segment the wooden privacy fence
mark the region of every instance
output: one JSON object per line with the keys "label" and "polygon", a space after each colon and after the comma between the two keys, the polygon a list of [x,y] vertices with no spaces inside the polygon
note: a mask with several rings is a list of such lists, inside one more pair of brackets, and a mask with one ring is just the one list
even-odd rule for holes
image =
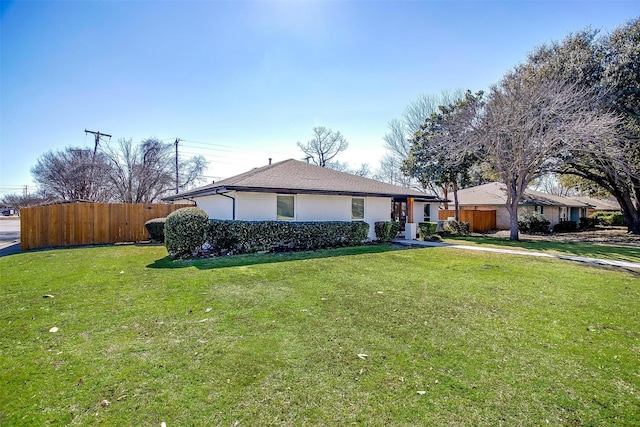
{"label": "wooden privacy fence", "polygon": [[175,210],[190,205],[180,204],[123,204],[101,203],[68,203],[45,206],[22,208],[20,212],[20,230],[21,250],[25,250],[49,247],[60,247],[82,245],[107,244],[146,240],[150,237],[144,225],[146,221],[154,218],[165,217]]}
{"label": "wooden privacy fence", "polygon": [[[459,220],[465,222],[469,223],[470,232],[481,232],[495,230],[496,228],[496,210],[459,210]],[[441,220],[445,220],[451,217],[455,217],[455,210],[438,210],[438,218]]]}

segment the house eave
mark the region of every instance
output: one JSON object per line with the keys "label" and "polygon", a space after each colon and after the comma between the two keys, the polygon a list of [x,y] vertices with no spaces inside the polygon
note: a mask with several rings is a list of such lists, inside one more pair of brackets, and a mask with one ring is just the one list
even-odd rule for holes
{"label": "house eave", "polygon": [[328,190],[304,189],[300,188],[264,187],[234,186],[225,186],[192,191],[167,197],[162,199],[164,201],[174,201],[184,199],[189,199],[230,192],[232,191],[245,192],[270,193],[283,194],[300,194],[323,195],[340,196],[363,197],[376,197],[407,198],[412,197],[421,201],[430,202],[447,202],[447,199],[442,199],[437,196],[395,193],[377,192],[347,191],[338,190],[334,191]]}

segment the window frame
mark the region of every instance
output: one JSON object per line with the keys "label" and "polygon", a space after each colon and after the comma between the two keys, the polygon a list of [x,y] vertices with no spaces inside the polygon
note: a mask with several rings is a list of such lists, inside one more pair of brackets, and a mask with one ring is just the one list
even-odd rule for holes
{"label": "window frame", "polygon": [[[277,194],[276,201],[276,220],[281,221],[294,221],[296,217],[296,199],[295,195],[289,194]],[[293,202],[291,207],[292,209],[292,217],[281,215],[280,212],[280,198],[291,198]]]}
{"label": "window frame", "polygon": [[[352,197],[351,200],[351,219],[354,220],[364,220],[365,216],[365,205],[366,207],[365,198],[363,197]],[[354,207],[355,207],[354,203],[357,199],[362,201],[362,217],[358,217],[354,215]]]}

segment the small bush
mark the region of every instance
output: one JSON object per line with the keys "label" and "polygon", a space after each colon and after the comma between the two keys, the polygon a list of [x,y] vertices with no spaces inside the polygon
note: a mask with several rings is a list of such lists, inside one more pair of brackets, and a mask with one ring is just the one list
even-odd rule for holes
{"label": "small bush", "polygon": [[621,212],[615,211],[600,211],[602,212],[597,212],[592,215],[592,218],[595,218],[598,222],[598,224],[606,226],[622,226],[626,225],[624,218]]}
{"label": "small bush", "polygon": [[377,241],[382,242],[389,242],[395,238],[399,232],[400,226],[399,222],[393,221],[380,221],[374,223],[374,228]]}
{"label": "small bush", "polygon": [[579,219],[579,225],[578,225],[580,230],[584,230],[591,229],[595,228],[598,224],[597,218],[582,217],[580,218]]}
{"label": "small bush", "polygon": [[252,253],[262,251],[279,252],[301,250],[311,250],[347,246],[358,246],[368,239],[369,224],[362,221],[347,222],[343,221],[294,222],[280,221],[243,221],[211,220],[208,225],[207,242],[211,247],[214,254],[219,255]]}
{"label": "small bush", "polygon": [[149,234],[152,240],[156,242],[164,242],[165,239],[164,234],[164,229],[166,218],[162,217],[163,218],[155,218],[150,220],[145,223],[145,227]]}
{"label": "small bush", "polygon": [[436,234],[437,224],[436,222],[419,222],[418,225],[419,235],[421,240],[429,240],[430,237]]}
{"label": "small bush", "polygon": [[470,226],[468,222],[458,221],[452,220],[448,220],[443,222],[443,232],[446,234],[464,235],[468,235],[469,233]]}
{"label": "small bush", "polygon": [[574,232],[577,231],[577,223],[574,221],[562,221],[554,225],[553,230],[556,233],[570,232]]}
{"label": "small bush", "polygon": [[526,212],[519,215],[518,222],[518,226],[520,231],[526,233],[548,233],[549,231],[550,221],[546,219],[543,215],[537,212]]}
{"label": "small bush", "polygon": [[205,242],[209,221],[208,215],[203,209],[196,207],[187,207],[175,211],[166,218],[164,231],[165,235],[165,244],[170,255],[175,258],[186,258],[193,257]]}

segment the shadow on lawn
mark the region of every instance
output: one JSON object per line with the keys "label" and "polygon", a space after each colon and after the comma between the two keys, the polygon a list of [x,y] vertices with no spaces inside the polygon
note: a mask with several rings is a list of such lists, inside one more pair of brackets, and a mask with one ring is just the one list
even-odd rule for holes
{"label": "shadow on lawn", "polygon": [[480,245],[493,245],[511,248],[516,248],[540,251],[545,252],[555,252],[564,255],[570,255],[590,258],[616,260],[621,261],[640,262],[640,247],[624,246],[617,246],[609,244],[574,242],[557,242],[526,240],[513,241],[505,239],[493,237],[477,237],[454,237],[449,239],[457,243],[470,242]]}
{"label": "shadow on lawn", "polygon": [[190,260],[174,260],[169,256],[157,260],[151,264],[147,265],[148,268],[169,269],[176,269],[194,267],[203,270],[274,263],[302,260],[328,258],[347,256],[388,252],[408,249],[410,248],[398,245],[384,244],[386,245],[372,245],[312,251],[258,254],[252,254],[228,256]]}

